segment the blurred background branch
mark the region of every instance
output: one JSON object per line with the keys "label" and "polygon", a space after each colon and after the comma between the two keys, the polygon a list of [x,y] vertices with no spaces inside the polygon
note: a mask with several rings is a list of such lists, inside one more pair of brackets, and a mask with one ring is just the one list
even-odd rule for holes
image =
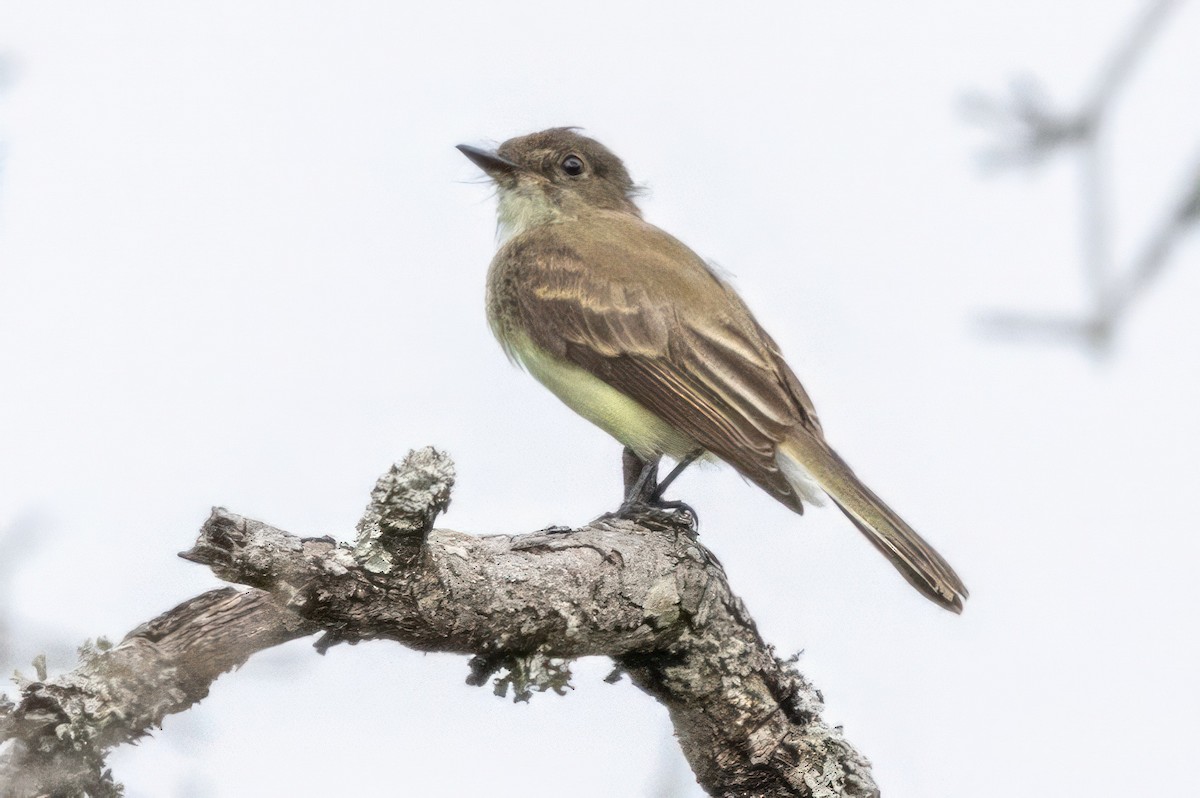
{"label": "blurred background branch", "polygon": [[[2,102],[15,82],[18,70],[15,58],[6,52],[0,51],[0,102]],[[2,128],[0,128],[0,185],[2,185],[5,162],[6,148],[6,142]]]}
{"label": "blurred background branch", "polygon": [[9,673],[19,665],[28,665],[29,658],[41,656],[53,663],[69,662],[75,655],[74,648],[64,643],[62,635],[58,631],[38,626],[14,616],[11,609],[15,602],[12,593],[17,573],[53,536],[52,528],[36,514],[26,513],[0,526],[0,673]]}
{"label": "blurred background branch", "polygon": [[27,548],[21,544],[31,541],[33,536],[28,534],[27,525],[21,522],[13,522],[0,527],[0,668],[7,670],[13,654],[12,633],[12,619],[8,610],[12,602],[8,595],[16,567],[22,560],[22,554],[27,553]]}
{"label": "blurred background branch", "polygon": [[981,318],[983,330],[1000,338],[1072,343],[1099,355],[1107,352],[1117,329],[1137,297],[1161,274],[1177,242],[1200,216],[1200,158],[1187,174],[1179,199],[1171,205],[1124,268],[1116,267],[1112,243],[1111,193],[1104,133],[1121,90],[1180,0],[1156,0],[1148,5],[1102,67],[1090,94],[1073,113],[1057,109],[1038,80],[1025,76],[1013,81],[1009,98],[998,99],[976,91],[964,98],[963,109],[968,121],[992,130],[997,141],[979,154],[979,165],[987,171],[1038,167],[1060,151],[1075,150],[1080,157],[1079,194],[1082,223],[1081,237],[1083,274],[1087,295],[1083,315],[1042,315],[1017,311],[994,311]]}
{"label": "blurred background branch", "polygon": [[6,93],[13,83],[17,74],[16,61],[12,55],[6,52],[0,52],[0,95]]}

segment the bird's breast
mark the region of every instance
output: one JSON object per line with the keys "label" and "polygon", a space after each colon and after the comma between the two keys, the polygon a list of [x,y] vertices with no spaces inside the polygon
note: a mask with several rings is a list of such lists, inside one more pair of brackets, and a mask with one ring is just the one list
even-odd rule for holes
{"label": "bird's breast", "polygon": [[584,369],[539,347],[525,335],[516,332],[501,341],[510,356],[570,408],[605,431],[646,461],[663,454],[676,459],[682,458],[699,447],[695,441],[678,431],[642,405]]}

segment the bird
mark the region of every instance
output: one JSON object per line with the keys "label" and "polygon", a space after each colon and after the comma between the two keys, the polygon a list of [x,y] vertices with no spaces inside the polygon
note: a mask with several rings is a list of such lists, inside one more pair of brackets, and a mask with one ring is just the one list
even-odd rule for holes
{"label": "bird", "polygon": [[[678,239],[644,220],[636,201],[639,192],[622,160],[601,143],[570,127],[557,127],[509,139],[494,150],[463,144],[457,146],[496,186],[499,246],[487,274],[486,306],[489,325],[510,360],[525,369],[568,406],[625,445],[627,491],[622,510],[648,505],[679,507],[662,499],[665,487],[697,458],[721,460],[796,514],[828,497],[917,590],[943,608],[961,614],[968,589],[945,559],[860,480],[829,444],[810,398],[775,343],[725,277]],[[678,464],[662,483],[652,484],[664,455]]]}

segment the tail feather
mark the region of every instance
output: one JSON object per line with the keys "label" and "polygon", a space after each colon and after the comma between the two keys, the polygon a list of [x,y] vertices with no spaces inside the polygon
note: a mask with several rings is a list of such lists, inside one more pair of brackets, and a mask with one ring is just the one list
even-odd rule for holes
{"label": "tail feather", "polygon": [[889,559],[910,584],[936,603],[956,613],[961,613],[968,590],[951,566],[926,542],[860,480],[843,460],[824,441],[802,430],[782,445],[777,458],[782,471],[802,495],[813,492],[805,477],[816,483],[868,539],[877,548]]}

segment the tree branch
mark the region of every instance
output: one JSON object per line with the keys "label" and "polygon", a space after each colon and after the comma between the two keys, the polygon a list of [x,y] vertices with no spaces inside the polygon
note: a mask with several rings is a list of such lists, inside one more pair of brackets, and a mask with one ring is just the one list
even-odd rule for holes
{"label": "tree branch", "polygon": [[449,458],[429,448],[414,453],[379,480],[353,546],[328,538],[304,539],[218,508],[185,558],[206,564],[222,579],[256,588],[245,592],[224,589],[204,594],[134,631],[112,650],[86,653],[80,666],[65,676],[24,685],[20,704],[0,709],[0,740],[12,738],[0,764],[0,795],[72,794],[113,782],[103,767],[104,753],[204,697],[212,680],[260,649],[321,630],[320,651],[342,641],[391,639],[418,650],[471,654],[469,683],[493,683],[497,693],[528,701],[533,692],[569,688],[569,659],[590,655],[608,655],[635,684],[668,707],[680,744],[702,787],[715,796],[878,796],[866,760],[820,718],[820,693],[764,642],[717,560],[697,539],[693,528],[676,516],[653,514],[633,520],[601,518],[578,530],[550,529],[523,535],[474,536],[431,527],[448,502],[454,473]]}
{"label": "tree branch", "polygon": [[22,700],[15,706],[0,699],[0,741],[9,741],[0,752],[0,796],[85,795],[101,798],[122,794],[103,763],[107,752],[119,744],[135,741],[159,725],[166,715],[184,711],[207,695],[210,684],[221,674],[244,663],[254,652],[314,633],[316,629],[276,602],[269,593],[221,588],[200,595],[130,632],[119,645],[86,645],[80,649],[80,664],[72,671],[49,681],[41,672],[37,681],[19,680]]}

